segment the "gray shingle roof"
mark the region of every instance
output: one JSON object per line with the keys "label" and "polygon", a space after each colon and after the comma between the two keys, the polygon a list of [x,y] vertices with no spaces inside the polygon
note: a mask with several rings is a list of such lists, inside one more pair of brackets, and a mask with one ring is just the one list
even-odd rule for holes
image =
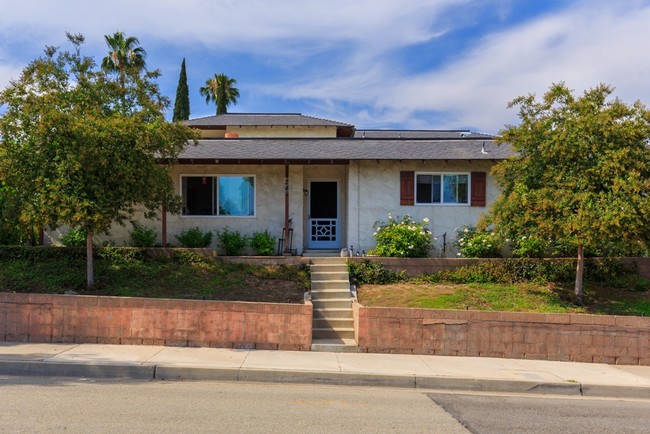
{"label": "gray shingle roof", "polygon": [[353,127],[353,125],[304,115],[297,113],[282,113],[278,114],[270,113],[230,113],[219,115],[206,117],[185,121],[184,124],[193,127],[209,127],[242,126],[325,126],[348,127]]}
{"label": "gray shingle roof", "polygon": [[447,140],[411,140],[407,139],[395,140],[357,139],[344,138],[336,139],[259,139],[209,139],[199,140],[197,146],[189,145],[179,156],[179,160],[246,160],[262,162],[268,160],[429,160],[501,160],[513,154],[509,145],[495,145],[492,140],[470,138]]}

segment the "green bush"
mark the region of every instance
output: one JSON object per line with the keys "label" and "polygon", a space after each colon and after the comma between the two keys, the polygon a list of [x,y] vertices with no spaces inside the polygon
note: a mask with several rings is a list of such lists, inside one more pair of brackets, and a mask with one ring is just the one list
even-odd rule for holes
{"label": "green bush", "polygon": [[402,272],[396,272],[389,270],[381,263],[367,259],[364,259],[360,262],[348,262],[348,270],[351,283],[358,285],[365,284],[383,284],[394,283],[407,280],[407,276]]}
{"label": "green bush", "polygon": [[226,255],[231,256],[236,256],[241,255],[249,243],[249,237],[243,235],[238,231],[232,231],[226,228],[222,231],[217,231],[217,237],[220,247],[224,250]]}
{"label": "green bush", "polygon": [[81,247],[86,246],[86,231],[79,229],[70,229],[67,234],[63,235],[60,240],[62,244],[66,247]]}
{"label": "green bush", "polygon": [[422,222],[417,222],[408,215],[406,215],[399,221],[395,219],[389,214],[387,222],[375,223],[375,231],[373,235],[377,241],[377,246],[369,251],[369,254],[387,257],[428,257],[432,248],[432,236],[426,226],[429,221],[426,217]]}
{"label": "green bush", "polygon": [[549,242],[540,238],[533,236],[521,235],[523,236],[518,237],[513,240],[513,256],[523,258],[540,258],[544,257],[549,247]]}
{"label": "green bush", "polygon": [[[562,260],[527,258],[502,259],[501,260],[483,261],[454,269],[440,272],[424,277],[429,282],[436,283],[445,281],[459,284],[472,283],[494,283],[509,284],[522,282],[549,283],[570,283],[575,281],[576,260]],[[609,286],[618,287],[616,281],[625,282],[626,289],[631,282],[627,276],[634,276],[634,290],[644,290],[646,284],[644,279],[633,272],[624,268],[620,260],[611,259],[586,259],[584,280],[592,282],[603,283]]]}
{"label": "green bush", "polygon": [[212,240],[212,232],[204,232],[197,227],[194,228],[188,229],[183,231],[175,237],[182,247],[191,248],[199,248],[208,247]]}
{"label": "green bush", "polygon": [[275,247],[275,238],[266,230],[262,232],[254,232],[251,238],[250,244],[254,251],[256,255],[267,256],[273,255]]}
{"label": "green bush", "polygon": [[151,228],[146,228],[136,222],[132,222],[133,230],[129,233],[130,237],[130,242],[131,246],[136,247],[153,247],[155,243],[157,235],[155,230]]}
{"label": "green bush", "polygon": [[457,231],[457,239],[455,245],[459,251],[458,256],[470,258],[493,258],[500,257],[500,250],[502,243],[498,236],[494,232],[484,231],[480,231],[473,227],[465,227],[463,230]]}

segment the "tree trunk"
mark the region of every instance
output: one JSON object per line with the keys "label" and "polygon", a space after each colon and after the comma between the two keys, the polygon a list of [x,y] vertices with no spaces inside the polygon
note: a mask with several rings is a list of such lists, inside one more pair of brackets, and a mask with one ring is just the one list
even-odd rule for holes
{"label": "tree trunk", "polygon": [[86,244],[87,258],[87,289],[94,289],[94,277],[93,256],[93,245],[92,241],[93,239],[93,235],[92,231],[88,231],[87,234]]}
{"label": "tree trunk", "polygon": [[583,298],[583,283],[584,261],[584,247],[581,243],[578,247],[578,255],[576,272],[575,289],[575,293],[577,301],[580,305],[584,305]]}

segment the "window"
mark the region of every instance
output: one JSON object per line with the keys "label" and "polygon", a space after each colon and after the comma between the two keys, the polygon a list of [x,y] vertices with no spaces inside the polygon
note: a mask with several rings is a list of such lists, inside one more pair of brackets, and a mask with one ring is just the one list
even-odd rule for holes
{"label": "window", "polygon": [[182,176],[181,181],[183,205],[183,215],[192,216],[253,216],[255,211],[255,178],[250,176],[227,175],[229,176]]}
{"label": "window", "polygon": [[469,174],[423,174],[416,174],[416,204],[468,204],[469,190]]}

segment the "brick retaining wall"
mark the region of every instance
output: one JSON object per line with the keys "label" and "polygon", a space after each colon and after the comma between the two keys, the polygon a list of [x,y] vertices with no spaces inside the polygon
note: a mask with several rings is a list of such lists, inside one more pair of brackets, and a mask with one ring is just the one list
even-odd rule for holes
{"label": "brick retaining wall", "polygon": [[309,350],[311,343],[312,315],[312,304],[284,304],[207,301],[35,294],[0,293],[0,340],[14,342],[134,344],[179,346],[203,346],[291,350]]}
{"label": "brick retaining wall", "polygon": [[621,316],[488,312],[423,309],[365,307],[355,303],[354,310],[358,346],[362,352],[370,352],[494,357],[640,365],[650,365],[650,318]]}

